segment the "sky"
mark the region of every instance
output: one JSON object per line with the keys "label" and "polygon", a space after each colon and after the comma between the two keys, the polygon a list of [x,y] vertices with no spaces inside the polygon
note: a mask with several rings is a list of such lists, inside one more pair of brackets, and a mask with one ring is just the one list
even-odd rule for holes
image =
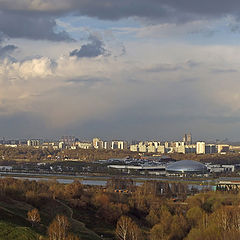
{"label": "sky", "polygon": [[234,0],[200,0],[74,0],[0,0],[0,137],[17,138],[58,137],[64,135],[72,135],[82,138],[100,137],[104,139],[180,139],[185,132],[191,132],[195,140],[209,140],[229,138],[234,141],[240,141],[240,1]]}

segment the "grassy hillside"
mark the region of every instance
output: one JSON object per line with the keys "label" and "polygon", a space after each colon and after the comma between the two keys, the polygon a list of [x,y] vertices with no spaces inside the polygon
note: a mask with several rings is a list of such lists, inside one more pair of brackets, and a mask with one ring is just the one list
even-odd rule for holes
{"label": "grassy hillside", "polygon": [[32,228],[30,223],[27,220],[27,212],[35,207],[27,203],[10,199],[2,199],[0,202],[0,240],[33,240],[39,239],[39,236],[46,236],[47,228],[50,223],[54,217],[58,214],[62,214],[68,217],[71,224],[71,230],[76,234],[83,240],[99,240],[101,239],[97,234],[85,227],[85,224],[73,218],[73,214],[72,209],[65,204],[59,201],[55,200],[48,201],[43,204],[39,209],[40,214],[42,223]]}
{"label": "grassy hillside", "polygon": [[11,224],[8,222],[6,222],[0,221],[0,240],[34,240],[39,239],[39,234],[38,234],[30,228],[28,227],[24,227],[12,224]]}

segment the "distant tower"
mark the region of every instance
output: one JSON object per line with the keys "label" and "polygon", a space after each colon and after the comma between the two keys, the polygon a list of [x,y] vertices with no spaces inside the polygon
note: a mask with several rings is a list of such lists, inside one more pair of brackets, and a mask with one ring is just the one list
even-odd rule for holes
{"label": "distant tower", "polygon": [[185,145],[189,145],[192,144],[192,137],[191,133],[187,133],[189,134],[185,134],[183,138],[183,143],[184,141]]}
{"label": "distant tower", "polygon": [[192,137],[191,133],[188,133],[187,136],[187,142],[188,144],[192,144]]}

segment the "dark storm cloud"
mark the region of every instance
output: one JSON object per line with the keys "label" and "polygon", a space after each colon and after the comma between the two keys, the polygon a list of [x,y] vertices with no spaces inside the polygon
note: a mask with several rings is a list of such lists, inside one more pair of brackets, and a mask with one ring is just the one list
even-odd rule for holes
{"label": "dark storm cloud", "polygon": [[80,49],[76,49],[71,52],[70,51],[70,56],[76,56],[79,58],[81,58],[85,57],[90,58],[96,57],[101,55],[105,55],[107,52],[104,47],[104,45],[103,41],[96,37],[97,36],[91,35],[89,38],[90,43],[88,43],[84,45],[82,45]]}
{"label": "dark storm cloud", "polygon": [[[35,15],[25,15],[18,12],[0,12],[0,31],[6,35],[11,38],[18,38],[37,39],[57,41],[63,41],[72,40],[69,36],[65,31],[57,32],[55,31],[57,26],[55,21],[52,17],[44,15],[42,16],[38,14],[34,16]],[[1,35],[0,38],[1,40]]]}
{"label": "dark storm cloud", "polygon": [[0,121],[0,128],[2,129],[1,133],[0,138],[5,137],[11,137],[15,138],[20,136],[24,138],[33,137],[39,137],[39,133],[44,134],[42,135],[47,134],[48,130],[49,131],[46,127],[44,123],[39,117],[29,113],[23,112],[25,113],[16,113],[12,115],[1,116]]}
{"label": "dark storm cloud", "polygon": [[0,44],[4,41],[5,37],[3,33],[1,31],[0,33]]}
{"label": "dark storm cloud", "polygon": [[6,39],[6,35],[4,35],[1,31],[0,33],[0,58],[3,58],[9,54],[10,54],[15,50],[17,49],[17,46],[13,45],[9,45],[3,46],[2,45]]}
{"label": "dark storm cloud", "polygon": [[0,58],[2,56],[6,56],[6,55],[11,53],[18,48],[14,45],[6,45],[8,46],[0,47]]}
{"label": "dark storm cloud", "polygon": [[53,0],[47,0],[38,4],[28,0],[0,0],[0,9],[4,9],[6,11],[24,11],[28,10],[34,12],[45,12],[49,14],[60,14],[74,12],[83,15],[105,19],[117,19],[134,16],[152,18],[157,18],[166,17],[171,13],[173,17],[177,13],[182,13],[182,17],[187,17],[195,15],[210,16],[216,16],[234,13],[238,14],[240,7],[240,2],[237,0],[224,1],[226,0],[213,0],[209,1],[205,0],[200,1],[194,0],[147,0],[123,0],[119,1],[113,0],[61,0],[57,1]]}
{"label": "dark storm cloud", "polygon": [[186,20],[190,18],[210,16],[212,17],[217,16],[222,16],[228,14],[238,14],[240,9],[240,2],[237,0],[232,0],[228,1],[222,0],[213,0],[209,1],[205,0],[200,1],[196,0],[147,0],[123,0],[119,1],[109,0],[103,0],[99,1],[91,0],[75,0],[71,3],[77,11],[81,14],[99,18],[104,19],[118,19],[122,18],[135,16],[140,17],[153,18],[157,19],[160,18],[164,18],[170,20],[169,16],[179,19]]}
{"label": "dark storm cloud", "polygon": [[[201,1],[193,0],[125,0],[118,1],[114,0],[58,0],[49,0],[36,2],[28,0],[0,0],[0,31],[12,38],[45,39],[55,41],[63,41],[70,40],[69,36],[65,31],[56,32],[56,18],[70,14],[86,16],[107,20],[116,20],[131,17],[137,17],[144,18],[146,22],[150,21],[183,23],[197,19],[214,18],[228,15],[239,16],[240,10],[240,1],[236,0],[224,1],[226,0],[213,0],[209,1],[205,0]],[[87,54],[93,55],[98,53],[91,52],[90,46],[86,46]],[[232,31],[236,31],[236,27],[232,27]],[[82,50],[85,51],[85,46]]]}

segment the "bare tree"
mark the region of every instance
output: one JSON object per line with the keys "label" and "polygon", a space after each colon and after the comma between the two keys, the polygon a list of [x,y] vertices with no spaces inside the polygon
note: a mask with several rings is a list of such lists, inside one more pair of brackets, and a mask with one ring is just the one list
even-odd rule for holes
{"label": "bare tree", "polygon": [[129,230],[129,239],[132,240],[142,240],[143,238],[142,232],[141,230],[135,222],[132,222],[132,225],[130,229]]}
{"label": "bare tree", "polygon": [[121,216],[117,223],[116,231],[116,235],[119,240],[138,240],[142,239],[142,235],[141,231],[137,225],[131,218],[126,216]]}
{"label": "bare tree", "polygon": [[28,220],[32,223],[32,227],[35,223],[39,223],[41,221],[40,216],[38,209],[34,208],[36,209],[31,209],[33,210],[28,211],[27,216],[28,216]]}
{"label": "bare tree", "polygon": [[48,229],[49,240],[67,240],[67,236],[69,227],[69,222],[67,217],[62,215],[57,215],[50,225]]}

